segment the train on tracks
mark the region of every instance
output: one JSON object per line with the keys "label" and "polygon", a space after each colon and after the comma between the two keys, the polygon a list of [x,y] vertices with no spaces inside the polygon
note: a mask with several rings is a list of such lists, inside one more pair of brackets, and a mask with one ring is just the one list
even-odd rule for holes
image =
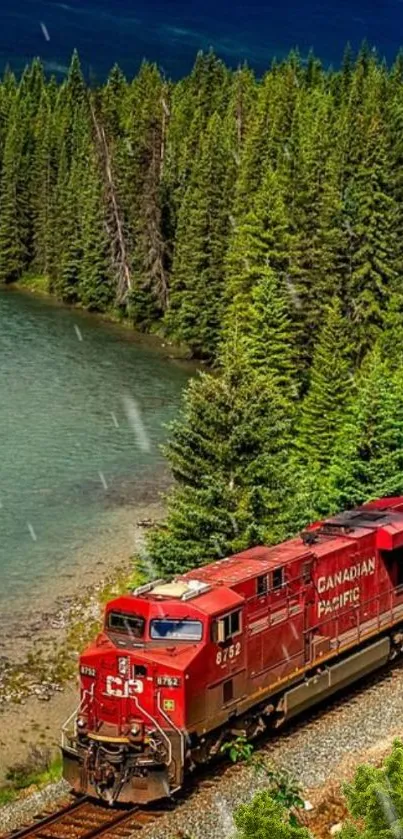
{"label": "train on tracks", "polygon": [[403,497],[382,499],[309,526],[301,535],[274,547],[258,546],[165,581],[157,580],[107,603],[103,630],[79,658],[81,691],[79,708],[63,727],[62,744],[64,776],[75,791],[109,801],[142,804],[171,795],[182,787],[186,773],[215,756],[225,743],[241,733],[250,738],[281,723],[385,664],[403,650]]}

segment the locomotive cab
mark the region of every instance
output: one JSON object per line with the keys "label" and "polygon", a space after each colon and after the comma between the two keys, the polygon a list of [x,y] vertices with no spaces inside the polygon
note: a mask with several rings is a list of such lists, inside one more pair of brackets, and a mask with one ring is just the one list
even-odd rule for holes
{"label": "locomotive cab", "polygon": [[62,744],[64,775],[75,791],[100,797],[112,804],[117,801],[146,802],[169,795],[182,784],[188,746],[186,732],[185,706],[186,684],[192,664],[199,656],[209,636],[209,619],[191,600],[198,587],[175,583],[150,586],[111,601],[106,608],[103,630],[80,657],[80,706],[64,726]]}

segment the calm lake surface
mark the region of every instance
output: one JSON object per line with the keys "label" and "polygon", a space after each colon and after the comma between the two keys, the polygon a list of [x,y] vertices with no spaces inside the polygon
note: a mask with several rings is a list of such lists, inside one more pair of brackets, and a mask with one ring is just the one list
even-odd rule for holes
{"label": "calm lake surface", "polygon": [[181,393],[190,375],[188,366],[164,358],[157,348],[137,342],[127,330],[105,324],[95,318],[16,291],[2,291],[0,299],[0,611],[8,610],[23,597],[32,608],[32,599],[43,585],[57,589],[57,579],[67,572],[71,557],[114,522],[117,509],[133,504],[134,519],[137,505],[156,496],[163,471],[163,458],[159,448],[167,433],[163,426],[178,413]]}

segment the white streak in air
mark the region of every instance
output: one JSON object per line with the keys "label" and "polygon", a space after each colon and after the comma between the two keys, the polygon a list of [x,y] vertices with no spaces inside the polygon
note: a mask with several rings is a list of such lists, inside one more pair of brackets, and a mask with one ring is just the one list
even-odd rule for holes
{"label": "white streak in air", "polygon": [[292,621],[291,625],[291,629],[294,637],[297,641],[299,638],[299,636],[296,628],[294,623]]}
{"label": "white streak in air", "polygon": [[383,810],[386,819],[390,826],[392,834],[398,839],[402,839],[403,835],[402,827],[400,826],[397,813],[390,795],[380,788],[376,788],[376,794]]}
{"label": "white streak in air", "polygon": [[114,412],[111,412],[112,421],[113,421],[115,427],[118,428],[119,428],[119,424],[116,416]]}
{"label": "white streak in air", "polygon": [[232,524],[234,533],[237,535],[238,535],[238,531],[239,533],[237,522],[234,515],[230,514],[230,516],[229,517]]}
{"label": "white streak in air", "polygon": [[286,285],[291,298],[293,304],[295,308],[300,309],[302,305],[300,298],[296,289],[293,283],[288,275],[287,275],[285,279]]}
{"label": "white streak in air", "polygon": [[220,543],[219,539],[215,537],[212,541],[218,557],[223,557],[224,555],[224,551],[222,546]]}
{"label": "white streak in air", "polygon": [[151,448],[151,444],[143,423],[138,405],[135,399],[125,395],[122,399],[124,408],[130,425],[135,434],[138,446],[143,452],[150,452]]}
{"label": "white streak in air", "polygon": [[221,825],[223,834],[229,839],[234,836],[236,832],[236,828],[231,807],[223,796],[217,795],[214,801],[215,808],[218,814],[218,819]]}
{"label": "white streak in air", "polygon": [[105,478],[104,474],[100,471],[98,472],[99,476],[104,489],[106,490],[108,489],[108,485]]}
{"label": "white streak in air", "polygon": [[32,540],[35,542],[37,541],[37,537],[33,527],[31,523],[29,522],[27,522],[27,526],[31,536]]}
{"label": "white streak in air", "polygon": [[152,558],[145,547],[142,546],[138,552],[139,554],[140,561],[142,565],[146,571],[148,579],[147,581],[152,581],[158,578],[158,571],[154,563]]}
{"label": "white streak in air", "polygon": [[74,325],[74,327],[78,340],[81,341],[83,340],[81,331],[77,325]]}
{"label": "white streak in air", "polygon": [[40,27],[44,36],[46,41],[50,41],[50,36],[47,27],[44,22],[41,21],[40,23]]}

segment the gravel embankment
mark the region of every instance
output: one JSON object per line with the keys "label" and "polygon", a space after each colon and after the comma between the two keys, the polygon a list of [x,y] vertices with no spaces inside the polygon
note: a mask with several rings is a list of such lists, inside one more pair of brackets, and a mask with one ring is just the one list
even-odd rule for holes
{"label": "gravel embankment", "polygon": [[[277,737],[276,742],[269,743],[259,751],[278,766],[289,770],[310,794],[313,788],[318,787],[337,774],[337,768],[347,759],[352,766],[355,753],[357,762],[364,760],[371,749],[381,742],[403,734],[403,669],[396,669],[391,676],[380,680],[376,687],[371,687],[344,701],[340,698],[328,713],[322,712],[317,718],[298,727],[294,724],[291,731]],[[238,766],[215,773],[211,786],[201,784],[179,808],[143,830],[142,839],[172,839],[183,834],[194,839],[228,839],[234,829],[231,812],[240,804],[249,800],[260,786],[264,786],[264,779],[251,768]]]}
{"label": "gravel embankment", "polygon": [[[351,766],[371,756],[371,751],[380,744],[385,748],[395,736],[403,736],[403,668],[396,667],[393,673],[380,679],[376,686],[364,688],[361,692],[333,703],[329,709],[312,716],[308,722],[297,724],[260,749],[260,753],[279,766],[289,770],[315,800],[314,790],[340,774],[340,766],[347,764]],[[198,839],[228,839],[233,831],[232,811],[241,803],[249,800],[258,788],[264,785],[264,777],[252,768],[240,765],[227,768],[215,766],[208,780],[201,780],[183,801],[165,816],[142,830],[142,839],[174,839],[183,835]],[[37,812],[66,800],[66,785],[56,784],[29,798],[0,809],[0,832],[12,829],[23,822],[28,822]]]}
{"label": "gravel embankment", "polygon": [[43,789],[32,794],[25,798],[4,806],[0,810],[0,834],[11,831],[21,826],[26,823],[29,824],[33,819],[35,815],[43,813],[47,809],[51,810],[56,809],[66,803],[69,798],[69,787],[63,780],[56,783],[50,784]]}

